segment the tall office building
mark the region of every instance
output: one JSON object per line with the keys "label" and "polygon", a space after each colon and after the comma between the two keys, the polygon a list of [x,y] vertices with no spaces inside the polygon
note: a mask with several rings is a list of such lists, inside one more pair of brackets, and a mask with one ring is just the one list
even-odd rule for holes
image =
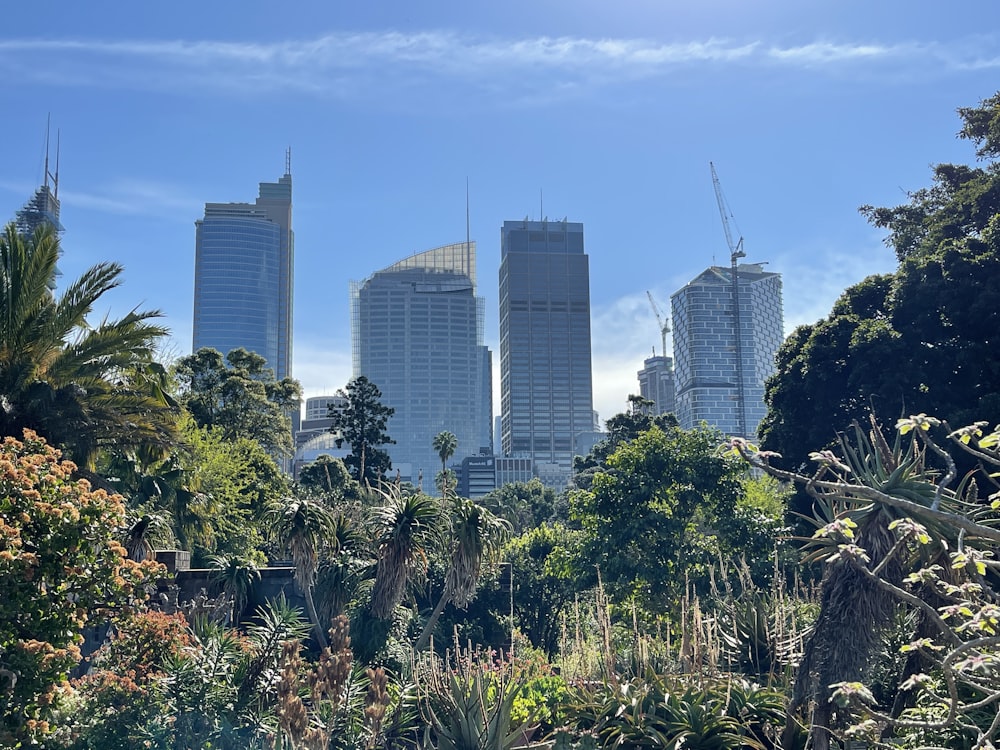
{"label": "tall office building", "polygon": [[532,458],[541,481],[560,488],[570,481],[573,457],[577,452],[577,437],[594,431],[590,323],[589,260],[584,251],[583,226],[580,222],[505,221],[501,230],[501,262],[499,275],[502,447],[505,456]]}
{"label": "tall office building", "polygon": [[674,334],[675,383],[675,413],[682,427],[689,429],[704,421],[726,434],[753,438],[766,410],[763,398],[765,380],[774,372],[776,353],[783,340],[783,318],[780,274],[764,271],[761,264],[738,265],[735,285],[732,268],[715,266],[708,269],[672,296],[672,319]]}
{"label": "tall office building", "polygon": [[354,376],[364,375],[382,391],[382,403],[396,410],[388,423],[387,432],[397,443],[384,446],[401,477],[416,483],[422,475],[422,490],[432,492],[441,461],[431,442],[436,434],[449,430],[457,436],[458,446],[453,461],[491,451],[491,354],[484,344],[485,301],[476,295],[476,269],[475,242],[446,245],[411,256],[373,274],[366,281],[351,284],[353,362]]}
{"label": "tall office building", "polygon": [[659,356],[655,356],[645,359],[643,369],[637,373],[640,389],[640,394],[643,398],[653,402],[651,413],[655,415],[659,415],[673,412],[675,408],[674,397],[674,377],[672,357]]}
{"label": "tall office building", "polygon": [[226,354],[233,349],[242,347],[263,356],[278,379],[292,375],[292,316],[294,249],[294,234],[292,230],[292,185],[289,160],[286,156],[286,173],[275,183],[260,183],[256,203],[206,203],[204,217],[196,222],[196,248],[193,350],[208,346]]}

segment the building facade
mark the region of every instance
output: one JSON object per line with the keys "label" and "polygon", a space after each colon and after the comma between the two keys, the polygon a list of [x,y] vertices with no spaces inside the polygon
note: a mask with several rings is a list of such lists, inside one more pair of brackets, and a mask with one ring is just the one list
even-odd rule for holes
{"label": "building facade", "polygon": [[364,375],[382,391],[382,403],[396,410],[388,423],[387,432],[396,442],[385,447],[402,479],[421,484],[423,491],[434,492],[434,479],[442,464],[431,444],[435,435],[446,430],[455,434],[459,443],[452,461],[492,451],[491,424],[492,400],[491,354],[484,344],[485,301],[476,295],[475,243],[467,242],[440,247],[409,257],[351,285],[353,362],[354,376]]}
{"label": "building facade", "polygon": [[577,454],[576,437],[594,431],[590,321],[589,260],[584,250],[583,224],[577,222],[505,221],[501,230],[501,262],[499,274],[502,451],[505,456],[531,458],[537,475],[548,485],[562,489],[572,476],[572,457]]}
{"label": "building facade", "polygon": [[277,183],[259,183],[259,196],[254,203],[206,203],[204,217],[196,222],[196,242],[193,349],[213,348],[224,354],[241,347],[263,356],[278,379],[292,376],[292,325],[294,246],[292,223],[292,184],[289,165]]}
{"label": "building facade", "polygon": [[764,401],[764,382],[775,371],[775,355],[783,340],[782,278],[776,273],[765,272],[761,264],[740,264],[737,269],[735,285],[732,267],[710,267],[671,297],[674,337],[675,413],[682,428],[690,429],[704,421],[727,435],[754,438],[759,424],[766,412]]}
{"label": "building facade", "polygon": [[644,360],[643,369],[637,372],[640,390],[640,394],[643,398],[653,402],[650,414],[659,415],[674,412],[675,408],[674,397],[674,380],[673,361],[671,357],[655,355]]}

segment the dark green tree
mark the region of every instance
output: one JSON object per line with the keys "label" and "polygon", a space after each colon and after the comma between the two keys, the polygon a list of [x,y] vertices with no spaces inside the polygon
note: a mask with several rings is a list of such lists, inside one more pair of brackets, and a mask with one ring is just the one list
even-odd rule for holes
{"label": "dark green tree", "polygon": [[643,432],[655,426],[666,431],[678,424],[674,414],[652,415],[648,413],[647,400],[633,395],[629,397],[629,410],[612,417],[605,421],[606,438],[595,445],[586,457],[574,457],[574,484],[581,489],[589,489],[594,474],[604,466],[609,456],[615,452],[622,444],[635,439]]}
{"label": "dark green tree", "polygon": [[176,374],[182,389],[182,402],[200,427],[217,427],[227,441],[245,437],[256,441],[269,453],[288,456],[292,452],[291,413],[299,407],[302,392],[299,383],[290,377],[278,381],[262,356],[244,349],[234,349],[224,358],[219,351],[203,348],[193,354],[180,359],[176,365]]}
{"label": "dark green tree", "polygon": [[551,656],[558,650],[561,619],[582,589],[594,584],[595,576],[581,558],[585,532],[570,529],[559,523],[551,525],[544,523],[536,528],[531,528],[512,540],[504,549],[503,558],[510,563],[514,610],[517,626],[528,638],[534,647],[542,649]]}
{"label": "dark green tree", "polygon": [[348,401],[342,408],[331,406],[330,413],[332,420],[330,431],[349,444],[352,451],[344,460],[354,479],[364,486],[375,486],[391,467],[390,456],[378,446],[395,443],[386,431],[388,420],[394,413],[394,409],[383,405],[380,400],[382,395],[378,387],[363,375],[351,380],[346,387],[337,393]]}
{"label": "dark green tree", "polygon": [[516,536],[543,523],[555,520],[566,520],[565,515],[558,512],[557,497],[553,489],[545,486],[539,479],[534,478],[528,482],[509,482],[480,498],[480,503],[497,515],[507,520],[512,525],[512,533]]}
{"label": "dark green tree", "polygon": [[342,459],[332,457],[327,454],[321,454],[312,462],[300,469],[298,480],[303,487],[314,489],[326,494],[352,499],[357,499],[359,490],[358,483],[352,478]]}
{"label": "dark green tree", "polygon": [[133,311],[118,320],[105,319],[95,324],[87,319],[100,297],[121,284],[122,267],[115,263],[99,263],[55,294],[60,241],[50,226],[41,227],[31,236],[20,235],[11,223],[0,234],[0,435],[20,437],[26,427],[67,451],[70,457],[84,469],[94,469],[101,451],[137,451],[145,449],[160,455],[176,443],[176,405],[166,392],[166,371],[155,360],[157,347],[169,331],[157,323],[158,311]]}
{"label": "dark green tree", "polygon": [[928,412],[958,425],[984,418],[994,424],[1000,417],[1000,170],[995,160],[1000,150],[1000,94],[975,107],[958,110],[964,124],[958,136],[974,142],[981,166],[939,164],[933,168],[933,186],[911,193],[907,204],[892,208],[862,207],[862,212],[873,225],[888,230],[887,243],[894,250],[900,263],[895,274],[870,277],[846,291],[825,320],[795,330],[778,353],[776,373],[768,383],[766,397],[770,410],[759,431],[764,449],[781,453],[789,466],[804,466],[809,451],[835,445],[837,430],[846,430],[854,419],[866,425],[869,410],[885,428],[902,415]]}

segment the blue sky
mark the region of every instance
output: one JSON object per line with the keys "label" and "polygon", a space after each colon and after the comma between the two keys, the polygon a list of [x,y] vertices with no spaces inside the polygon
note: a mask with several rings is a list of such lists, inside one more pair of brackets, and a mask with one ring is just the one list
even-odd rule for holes
{"label": "blue sky", "polygon": [[480,294],[487,298],[487,342],[496,349],[499,228],[503,220],[544,216],[583,222],[591,268],[595,404],[604,419],[623,409],[642,361],[661,340],[645,291],[666,305],[671,294],[710,264],[729,260],[708,166],[714,161],[748,257],[783,275],[786,329],[824,316],[841,290],[870,273],[893,269],[893,256],[856,210],[861,204],[898,205],[909,191],[928,185],[931,163],[973,160],[972,148],[954,137],[960,125],[954,110],[993,95],[1000,80],[1000,4],[993,2],[737,0],[430,2],[203,2],[139,3],[50,0],[42,13],[31,3],[7,4],[0,36],[0,89],[5,105],[0,127],[0,217],[11,217],[42,180],[46,115],[60,131],[65,276],[72,277],[99,260],[125,264],[125,284],[108,299],[114,316],[136,306],[162,309],[174,333],[174,353],[190,351],[195,222],[205,202],[253,200],[259,181],[273,181],[283,173],[285,148],[291,146],[296,240],[295,373],[311,396],[335,391],[350,378],[349,282],[421,250],[465,239],[465,180],[471,191],[471,234],[478,244]]}

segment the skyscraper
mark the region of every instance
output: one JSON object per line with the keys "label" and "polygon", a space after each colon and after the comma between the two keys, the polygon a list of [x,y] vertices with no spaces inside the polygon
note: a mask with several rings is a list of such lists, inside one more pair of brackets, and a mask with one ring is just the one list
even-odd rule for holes
{"label": "skyscraper", "polygon": [[682,427],[689,429],[704,421],[726,434],[753,438],[766,410],[763,398],[765,380],[774,372],[776,352],[783,340],[783,319],[780,274],[764,271],[761,264],[741,264],[737,269],[738,284],[733,283],[733,268],[712,266],[672,296],[672,320],[674,332],[675,376],[675,413]]}
{"label": "skyscraper", "polygon": [[654,404],[651,413],[657,415],[673,412],[675,408],[674,397],[674,376],[672,358],[665,356],[659,356],[655,355],[644,360],[644,368],[637,373],[640,389],[640,395]]}
{"label": "skyscraper", "polygon": [[434,490],[433,478],[440,469],[440,458],[432,446],[433,437],[444,430],[456,434],[458,445],[453,462],[491,447],[491,354],[484,344],[485,301],[476,295],[476,268],[475,243],[467,242],[443,246],[410,256],[373,274],[367,280],[351,284],[353,362],[354,376],[364,375],[381,390],[383,404],[395,410],[386,431],[397,443],[384,446],[402,477],[416,483],[422,474],[424,491]]}
{"label": "skyscraper", "polygon": [[499,276],[502,445],[503,455],[533,458],[540,479],[553,486],[564,486],[571,476],[577,436],[594,431],[590,326],[589,260],[584,251],[582,223],[526,221],[505,221],[501,230],[501,262]]}
{"label": "skyscraper", "polygon": [[204,217],[196,222],[196,253],[194,307],[193,350],[208,346],[225,354],[239,346],[263,356],[278,379],[292,375],[292,310],[294,254],[294,234],[292,230],[292,189],[290,159],[286,157],[286,173],[275,183],[260,183],[256,203],[206,203]]}

